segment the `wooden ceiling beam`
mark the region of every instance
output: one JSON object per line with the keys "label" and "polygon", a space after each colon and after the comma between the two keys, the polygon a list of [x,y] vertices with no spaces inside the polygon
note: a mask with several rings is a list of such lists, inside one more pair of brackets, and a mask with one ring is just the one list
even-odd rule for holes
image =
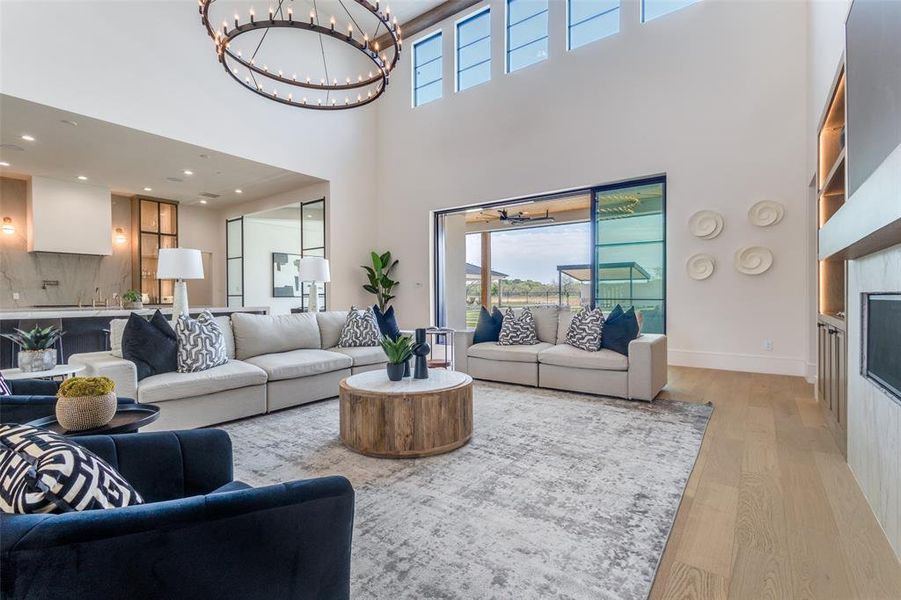
{"label": "wooden ceiling beam", "polygon": [[[483,0],[446,0],[445,2],[417,16],[405,23],[401,23],[401,33],[404,40],[412,39],[416,35],[421,32],[460,12],[465,10],[481,2]],[[376,40],[380,47],[385,48],[389,43],[389,38],[387,33]]]}

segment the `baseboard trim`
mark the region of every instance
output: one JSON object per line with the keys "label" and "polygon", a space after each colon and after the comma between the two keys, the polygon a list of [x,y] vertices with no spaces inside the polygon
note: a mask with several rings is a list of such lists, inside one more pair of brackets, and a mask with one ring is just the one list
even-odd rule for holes
{"label": "baseboard trim", "polygon": [[668,364],[678,366],[747,372],[808,377],[809,373],[807,361],[801,357],[775,356],[767,356],[733,353],[723,353],[669,349],[668,354]]}

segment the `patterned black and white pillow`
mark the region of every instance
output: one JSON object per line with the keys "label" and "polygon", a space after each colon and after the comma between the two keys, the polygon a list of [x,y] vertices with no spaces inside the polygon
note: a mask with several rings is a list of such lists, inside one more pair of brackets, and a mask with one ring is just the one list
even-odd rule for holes
{"label": "patterned black and white pillow", "polygon": [[27,514],[80,511],[124,507],[143,503],[141,496],[116,470],[103,460],[74,442],[49,431],[24,425],[11,424],[0,426],[0,511],[10,514]]}
{"label": "patterned black and white pillow", "polygon": [[8,396],[12,395],[11,388],[8,383],[0,372],[0,396]]}
{"label": "patterned black and white pillow", "polygon": [[498,339],[498,345],[534,345],[539,343],[534,318],[529,308],[523,308],[519,317],[515,316],[512,308],[507,308],[505,312],[501,328]]}
{"label": "patterned black and white pillow", "polygon": [[204,371],[228,362],[224,333],[210,311],[204,311],[195,319],[185,315],[180,315],[177,320],[175,329],[178,342],[177,360],[179,373]]}
{"label": "patterned black and white pillow", "polygon": [[599,351],[601,342],[604,319],[603,312],[599,309],[584,308],[573,316],[571,323],[566,336],[565,343],[576,348],[591,352]]}
{"label": "patterned black and white pillow", "polygon": [[382,338],[376,317],[371,307],[359,310],[352,306],[348,314],[340,335],[337,347],[357,347],[378,346]]}

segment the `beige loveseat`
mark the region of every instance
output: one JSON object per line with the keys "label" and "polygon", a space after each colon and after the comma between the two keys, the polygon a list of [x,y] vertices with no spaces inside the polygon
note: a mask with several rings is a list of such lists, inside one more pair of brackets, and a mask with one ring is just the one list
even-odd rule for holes
{"label": "beige loveseat", "polygon": [[666,335],[642,334],[630,343],[628,357],[605,348],[593,353],[564,344],[573,313],[568,310],[544,306],[531,308],[535,321],[538,344],[505,346],[492,342],[473,343],[473,330],[462,332],[456,340],[456,368],[466,372],[474,378],[508,383],[649,401],[653,400],[667,382],[667,354]]}
{"label": "beige loveseat", "polygon": [[111,351],[70,355],[69,363],[85,365],[85,376],[107,376],[115,381],[117,395],[134,398],[140,403],[160,406],[160,418],[145,430],[167,430],[199,427],[251,416],[336,396],[340,380],[352,374],[384,367],[386,359],[381,347],[338,348],[337,343],[347,315],[346,311],[282,315],[257,315],[242,313],[216,318],[225,335],[228,363],[208,370],[194,373],[163,373],[138,381],[135,365],[121,356],[121,339],[126,319],[112,321],[110,328]]}

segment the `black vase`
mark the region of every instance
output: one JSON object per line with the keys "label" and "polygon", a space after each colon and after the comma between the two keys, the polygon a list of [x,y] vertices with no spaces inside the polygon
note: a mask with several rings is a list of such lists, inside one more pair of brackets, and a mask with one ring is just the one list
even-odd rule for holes
{"label": "black vase", "polygon": [[415,361],[414,378],[419,379],[425,379],[429,378],[428,371],[427,356],[430,351],[430,347],[426,340],[426,331],[423,327],[415,330],[415,340],[413,352],[416,357]]}
{"label": "black vase", "polygon": [[403,379],[404,373],[405,363],[388,363],[386,368],[389,380],[394,381],[399,381]]}

